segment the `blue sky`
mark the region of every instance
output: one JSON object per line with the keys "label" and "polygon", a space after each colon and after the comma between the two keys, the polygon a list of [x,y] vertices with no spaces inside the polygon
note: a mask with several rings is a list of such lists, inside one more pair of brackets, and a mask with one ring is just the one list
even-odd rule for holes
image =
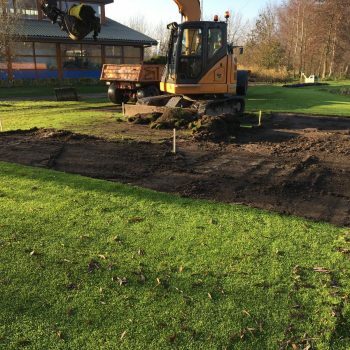
{"label": "blue sky", "polygon": [[[156,23],[163,22],[168,23],[174,21],[180,21],[176,4],[171,0],[114,0],[113,4],[107,6],[106,11],[106,16],[122,23],[128,23],[128,19],[131,17],[135,17],[140,15],[145,17],[147,21]],[[260,9],[270,2],[278,4],[282,0],[204,0],[204,13],[206,17],[215,14],[223,15],[226,10],[229,9],[239,12],[247,19],[251,19],[257,16]]]}

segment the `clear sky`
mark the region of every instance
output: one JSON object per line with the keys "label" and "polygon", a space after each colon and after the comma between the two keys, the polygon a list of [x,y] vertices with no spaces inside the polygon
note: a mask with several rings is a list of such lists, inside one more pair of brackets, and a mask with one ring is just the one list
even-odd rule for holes
{"label": "clear sky", "polygon": [[[135,17],[140,15],[145,17],[148,22],[153,22],[157,23],[162,22],[169,23],[175,21],[180,21],[180,18],[177,7],[174,1],[170,0],[114,0],[113,4],[107,6],[106,11],[106,16],[122,23],[128,23],[129,17]],[[226,10],[238,11],[245,17],[243,18],[251,19],[257,16],[260,9],[268,3],[278,3],[282,0],[204,0],[204,16],[207,17],[213,14],[223,15]]]}

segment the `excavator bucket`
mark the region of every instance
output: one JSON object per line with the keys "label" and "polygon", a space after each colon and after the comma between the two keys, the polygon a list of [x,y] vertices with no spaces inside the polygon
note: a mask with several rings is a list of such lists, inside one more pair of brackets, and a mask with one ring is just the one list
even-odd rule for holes
{"label": "excavator bucket", "polygon": [[61,30],[67,32],[69,36],[72,40],[81,40],[91,33],[93,33],[93,38],[96,40],[99,33],[101,29],[100,20],[99,18],[95,16],[95,10],[91,6],[83,4],[77,5],[72,5],[69,10],[65,12],[59,9],[55,0],[44,0],[41,4],[41,8],[44,13],[52,22],[52,23],[56,23],[60,26]]}

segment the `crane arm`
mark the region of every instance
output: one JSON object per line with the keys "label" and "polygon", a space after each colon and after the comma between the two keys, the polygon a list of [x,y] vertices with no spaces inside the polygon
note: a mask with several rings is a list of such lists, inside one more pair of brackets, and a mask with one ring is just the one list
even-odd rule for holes
{"label": "crane arm", "polygon": [[[54,23],[58,23],[62,30],[68,33],[71,39],[76,40],[81,40],[86,37],[89,33],[94,32],[93,38],[96,39],[101,29],[99,18],[95,16],[95,12],[91,6],[83,4],[78,5],[74,4],[66,13],[57,7],[57,0],[41,0],[41,8],[45,15]],[[201,9],[200,0],[174,0],[186,22],[191,21],[201,21]]]}
{"label": "crane arm", "polygon": [[200,0],[174,0],[178,7],[180,12],[184,18],[185,21],[200,21],[201,19],[201,11]]}

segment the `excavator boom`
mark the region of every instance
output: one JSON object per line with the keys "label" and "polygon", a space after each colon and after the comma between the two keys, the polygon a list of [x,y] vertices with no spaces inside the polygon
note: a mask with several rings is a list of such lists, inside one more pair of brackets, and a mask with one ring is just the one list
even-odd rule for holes
{"label": "excavator boom", "polygon": [[[75,4],[66,12],[64,12],[58,8],[57,0],[41,0],[41,8],[45,15],[54,23],[58,23],[62,30],[68,33],[69,37],[73,40],[83,40],[89,33],[94,32],[95,41],[101,29],[99,18],[95,16],[95,12],[91,6],[84,4],[77,5]],[[177,5],[182,16],[185,22],[192,21],[200,21],[201,17],[201,9],[200,0],[173,0]]]}
{"label": "excavator boom", "polygon": [[174,0],[178,7],[180,12],[184,18],[184,21],[200,21],[201,17],[201,11],[200,0]]}

